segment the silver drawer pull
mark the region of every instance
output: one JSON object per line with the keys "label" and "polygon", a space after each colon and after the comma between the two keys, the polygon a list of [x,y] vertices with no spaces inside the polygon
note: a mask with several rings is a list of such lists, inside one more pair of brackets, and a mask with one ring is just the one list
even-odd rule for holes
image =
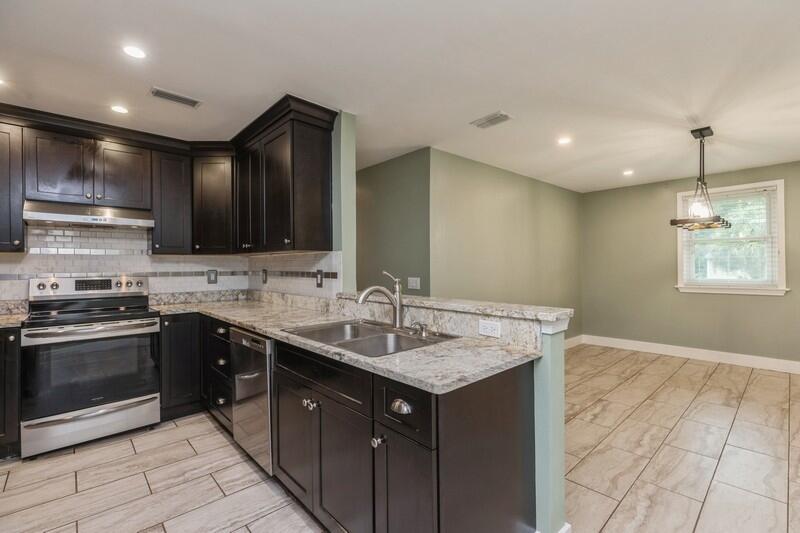
{"label": "silver drawer pull", "polygon": [[224,405],[226,403],[226,399],[221,397],[216,399],[216,404],[220,406]]}
{"label": "silver drawer pull", "polygon": [[411,405],[403,399],[397,398],[392,401],[390,405],[390,410],[395,413],[401,415],[409,415],[414,411]]}
{"label": "silver drawer pull", "polygon": [[223,358],[219,358],[216,362],[218,366],[223,366],[227,364],[227,360]]}
{"label": "silver drawer pull", "polygon": [[220,335],[221,335],[225,334],[227,330],[226,329],[222,327],[218,327],[216,330],[216,333]]}
{"label": "silver drawer pull", "polygon": [[373,437],[371,440],[371,446],[376,449],[381,445],[385,443],[387,439],[384,435],[379,437]]}

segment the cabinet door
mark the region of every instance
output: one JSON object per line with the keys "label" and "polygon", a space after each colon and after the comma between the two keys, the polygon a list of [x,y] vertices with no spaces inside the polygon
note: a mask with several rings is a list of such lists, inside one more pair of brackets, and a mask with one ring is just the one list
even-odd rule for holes
{"label": "cabinet door", "polygon": [[161,361],[162,383],[161,398],[162,408],[169,408],[200,401],[201,397],[201,362],[199,317],[194,314],[185,314],[162,317],[161,340]]}
{"label": "cabinet door", "polygon": [[94,141],[89,139],[25,128],[23,132],[24,157],[25,161],[24,168],[27,199],[89,204],[94,202],[93,180],[94,152]]}
{"label": "cabinet door", "polygon": [[20,352],[19,329],[2,329],[0,333],[0,458],[18,452],[19,432],[19,410]]}
{"label": "cabinet door", "polygon": [[151,155],[150,150],[104,141],[98,141],[95,153],[95,169],[94,192],[96,205],[140,209],[151,209]]}
{"label": "cabinet door", "polygon": [[266,246],[269,251],[289,250],[293,249],[292,206],[292,162],[291,123],[287,123],[275,130],[266,137],[262,145],[264,172],[266,215]]}
{"label": "cabinet door", "polygon": [[22,131],[20,127],[0,123],[0,251],[24,251],[24,230],[22,218],[23,199],[22,158]]}
{"label": "cabinet door", "polygon": [[250,245],[248,251],[256,251],[261,252],[266,251],[266,219],[264,174],[261,147],[259,143],[248,148],[249,172],[250,183],[249,187],[250,193]]}
{"label": "cabinet door", "polygon": [[232,249],[232,194],[233,190],[231,158],[222,156],[216,157],[194,157],[193,166],[193,253],[229,253]]}
{"label": "cabinet door", "polygon": [[331,189],[332,185],[331,166],[331,132],[326,129],[295,120],[293,124],[292,141],[293,163],[292,172],[292,197],[293,247],[297,250],[332,250],[332,208]]}
{"label": "cabinet door", "polygon": [[[340,527],[351,533],[371,532],[373,527],[373,451],[370,443],[372,435],[372,423],[370,419],[326,397],[315,394],[315,428],[316,478],[314,496],[314,514],[332,531],[337,531]],[[416,531],[411,528],[404,531]]]}
{"label": "cabinet door", "polygon": [[375,427],[375,437],[379,443],[375,449],[375,533],[401,533],[407,531],[426,533],[437,531],[436,451],[425,447],[376,422]]}
{"label": "cabinet door", "polygon": [[273,458],[275,474],[298,500],[302,502],[308,509],[312,509],[313,499],[313,437],[312,412],[305,406],[312,398],[311,390],[287,376],[284,372],[276,371],[274,375],[273,412]]}
{"label": "cabinet door", "polygon": [[152,152],[153,214],[155,222],[152,237],[152,250],[154,254],[190,254],[192,249],[191,233],[192,221],[191,213],[192,203],[192,188],[189,157],[158,152]]}
{"label": "cabinet door", "polygon": [[235,194],[236,216],[236,238],[234,246],[236,252],[248,252],[256,249],[256,229],[258,214],[258,204],[257,200],[261,192],[258,187],[260,171],[259,150],[246,149],[237,154],[237,165]]}

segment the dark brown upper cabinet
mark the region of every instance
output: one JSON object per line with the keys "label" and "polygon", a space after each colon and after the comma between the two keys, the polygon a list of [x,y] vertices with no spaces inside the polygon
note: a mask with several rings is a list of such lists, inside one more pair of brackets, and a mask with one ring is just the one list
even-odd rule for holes
{"label": "dark brown upper cabinet", "polygon": [[94,141],[90,139],[28,128],[23,129],[23,146],[26,192],[26,198],[33,200],[44,200],[86,204],[94,204]]}
{"label": "dark brown upper cabinet", "polygon": [[192,178],[190,157],[154,151],[152,155],[152,210],[155,223],[152,236],[152,253],[157,254],[190,254],[192,250]]}
{"label": "dark brown upper cabinet", "polygon": [[0,123],[0,251],[24,251],[24,228],[22,218],[23,201],[22,152],[22,129],[17,126]]}
{"label": "dark brown upper cabinet", "polygon": [[94,200],[95,205],[150,210],[151,206],[151,150],[105,141],[97,141],[95,152],[94,173]]}
{"label": "dark brown upper cabinet", "polygon": [[[249,197],[238,195],[236,203],[240,226],[249,218],[251,231],[262,231],[261,235],[251,237],[253,251],[260,251],[257,237],[261,237],[263,251],[318,250],[323,251],[332,249],[331,166],[331,134],[336,112],[287,95],[274,105],[232,140],[237,147],[260,145],[261,179],[256,183],[264,187],[261,193],[254,186],[249,190],[250,195],[260,194],[258,209],[264,209],[258,215],[258,222],[253,224],[252,204]],[[240,149],[238,158],[250,158],[250,150]],[[250,165],[251,179],[254,167]]]}
{"label": "dark brown upper cabinet", "polygon": [[193,252],[204,254],[230,253],[232,249],[233,195],[233,181],[231,157],[226,156],[193,157]]}
{"label": "dark brown upper cabinet", "polygon": [[244,253],[265,251],[265,208],[261,148],[258,143],[247,147],[237,153],[236,162],[237,166],[235,194],[236,218],[236,228],[235,251]]}

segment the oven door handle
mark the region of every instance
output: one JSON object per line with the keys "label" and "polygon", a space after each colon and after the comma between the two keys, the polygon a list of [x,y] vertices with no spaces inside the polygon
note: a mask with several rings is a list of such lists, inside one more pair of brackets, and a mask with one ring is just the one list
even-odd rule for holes
{"label": "oven door handle", "polygon": [[[119,336],[119,333],[130,334],[158,332],[159,320],[148,320],[143,322],[105,325],[88,328],[81,328],[61,330],[53,330],[27,331],[23,330],[22,335],[22,342],[23,346],[31,344],[48,344],[69,341],[94,339],[99,334],[106,334],[110,336]],[[33,342],[26,342],[26,339],[31,339]]]}
{"label": "oven door handle", "polygon": [[26,426],[27,429],[35,429],[60,425],[80,420],[92,418],[117,412],[133,408],[155,401],[159,401],[159,396],[150,396],[152,397],[132,401],[128,403],[116,405],[112,407],[102,408],[92,412],[75,415],[70,415],[58,418],[31,424]]}

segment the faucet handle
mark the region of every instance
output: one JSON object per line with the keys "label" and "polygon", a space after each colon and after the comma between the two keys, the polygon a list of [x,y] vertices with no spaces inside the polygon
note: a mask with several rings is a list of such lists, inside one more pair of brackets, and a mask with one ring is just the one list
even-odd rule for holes
{"label": "faucet handle", "polygon": [[390,273],[386,271],[382,271],[383,274],[390,278],[394,282],[395,286],[399,285],[401,282],[400,278],[396,278],[395,276]]}

